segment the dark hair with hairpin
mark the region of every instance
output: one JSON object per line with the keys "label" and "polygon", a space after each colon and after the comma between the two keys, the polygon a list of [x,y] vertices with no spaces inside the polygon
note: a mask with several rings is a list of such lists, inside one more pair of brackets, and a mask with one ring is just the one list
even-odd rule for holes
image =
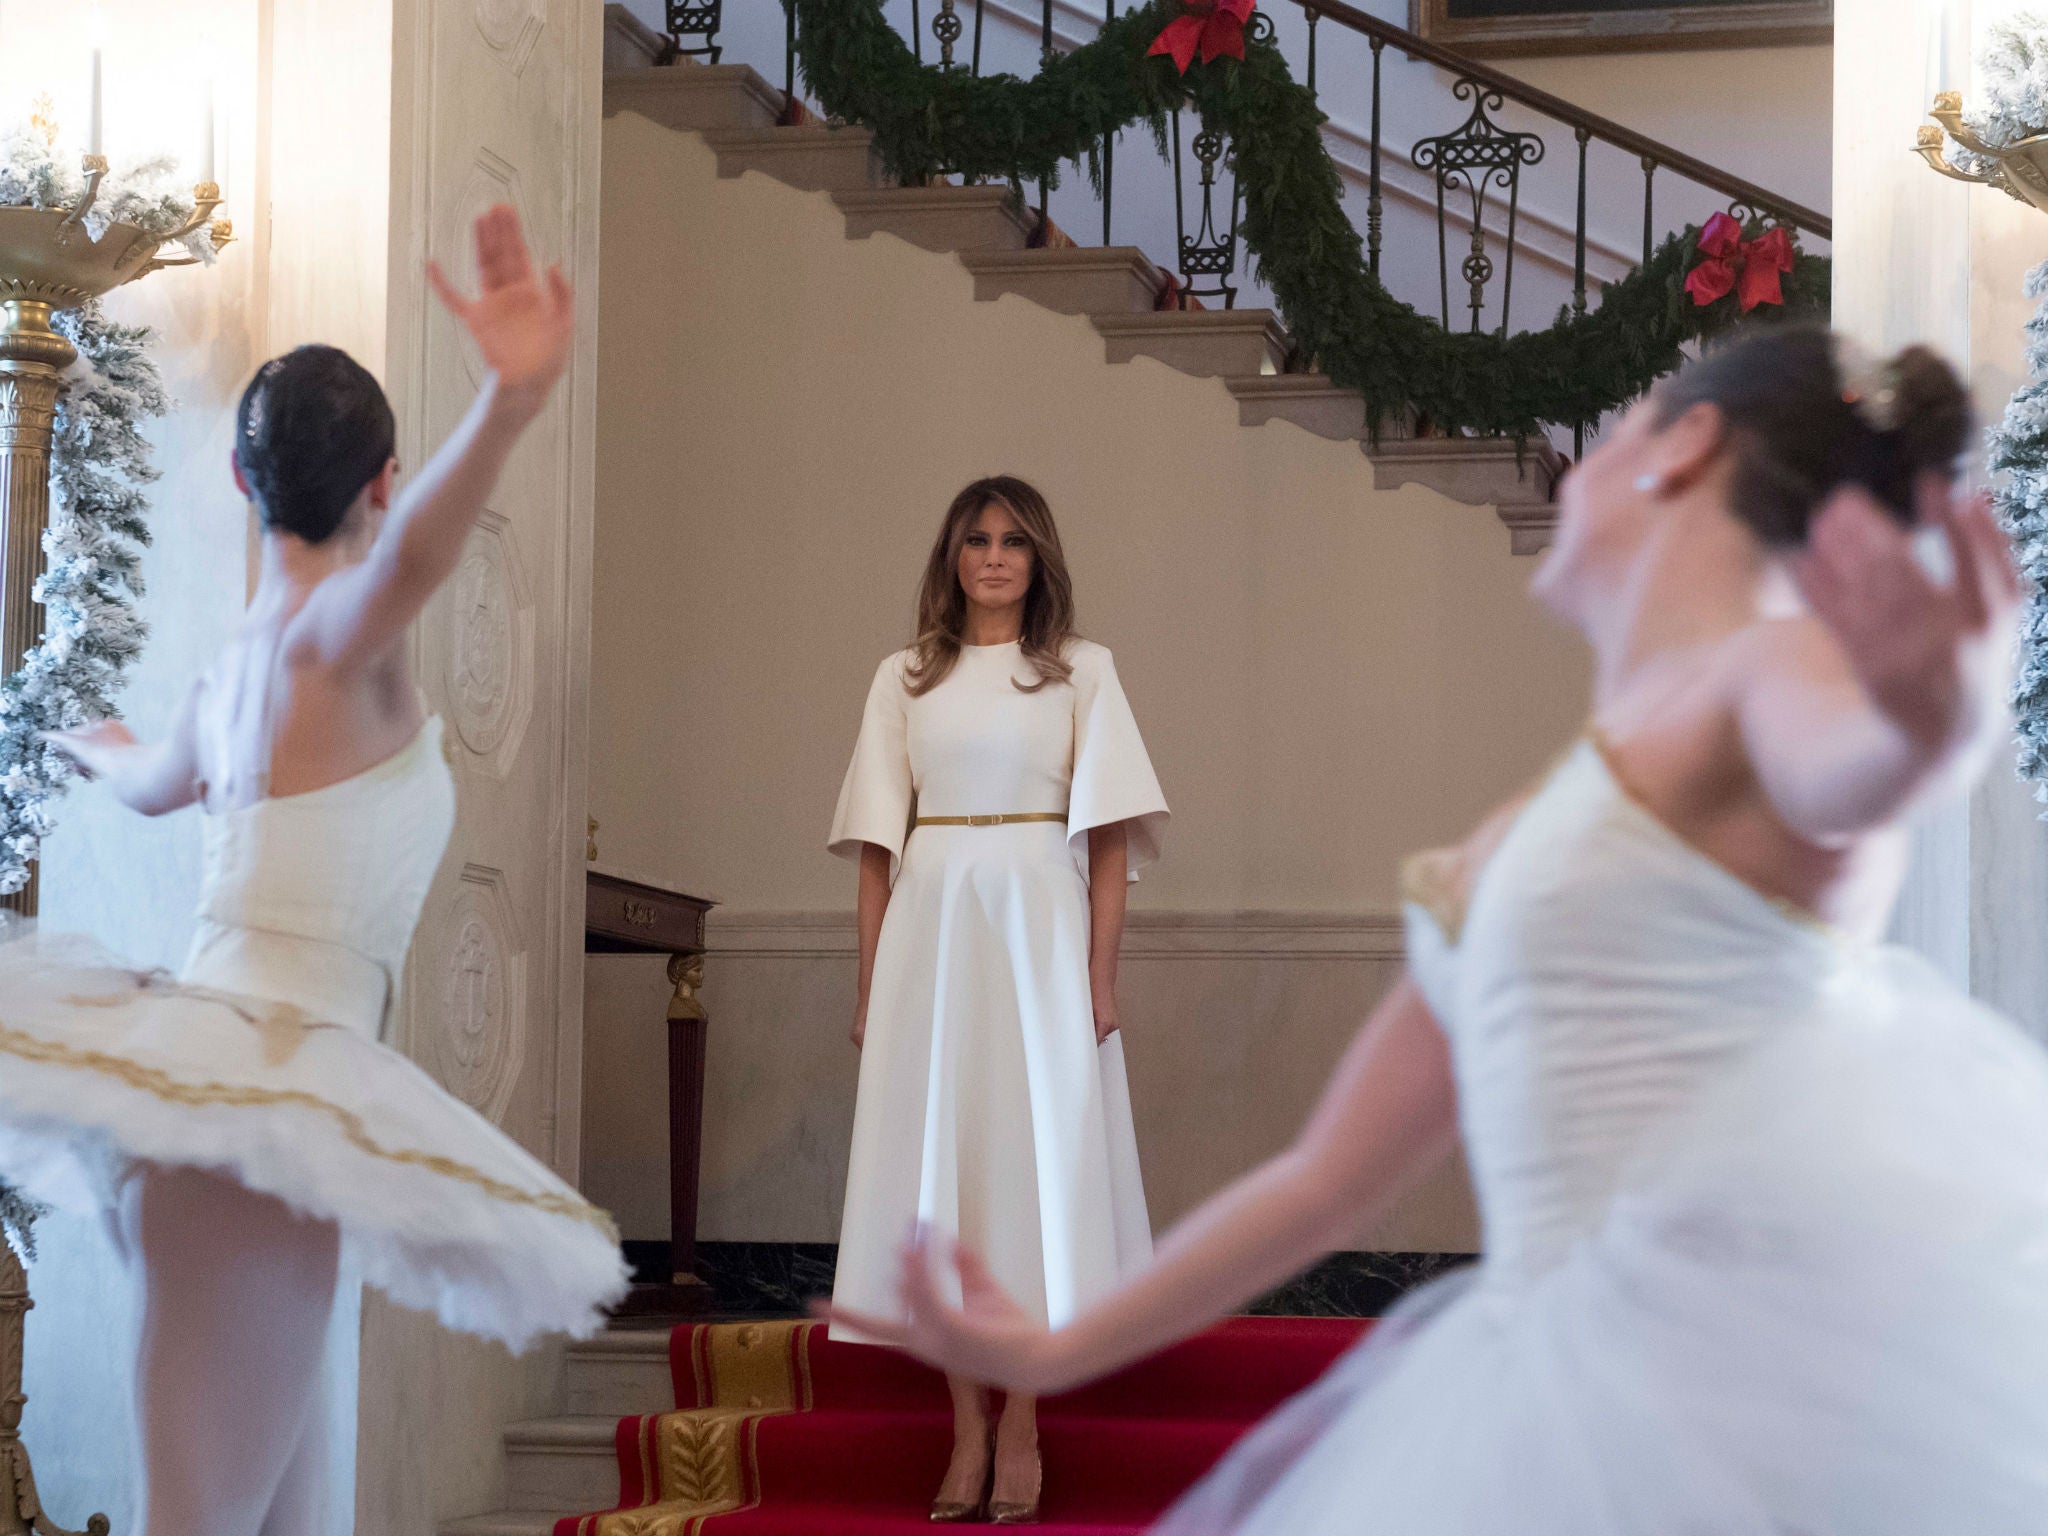
{"label": "dark hair with hairpin", "polygon": [[1728,425],[1737,459],[1732,511],[1768,545],[1803,544],[1813,512],[1841,485],[1863,486],[1902,526],[1914,525],[1916,483],[1928,472],[1951,476],[1973,429],[1968,393],[1951,367],[1930,349],[1913,345],[1880,364],[1819,327],[1791,324],[1758,329],[1698,360],[1656,390],[1658,420],[1668,423],[1696,403],[1714,404]]}
{"label": "dark hair with hairpin", "polygon": [[361,491],[394,455],[396,422],[386,396],[374,377],[339,348],[308,344],[263,364],[244,392],[238,405],[235,456],[257,504],[264,527],[317,544],[333,536]]}

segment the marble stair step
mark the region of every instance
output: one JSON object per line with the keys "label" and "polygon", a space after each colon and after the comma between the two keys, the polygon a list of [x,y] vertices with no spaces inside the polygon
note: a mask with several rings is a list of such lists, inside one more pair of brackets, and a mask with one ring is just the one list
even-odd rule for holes
{"label": "marble stair step", "polygon": [[1285,362],[1289,340],[1274,311],[1262,309],[1173,310],[1134,314],[1094,315],[1094,324],[1104,338],[1107,361],[1118,364],[1140,356],[1152,358],[1178,370],[1199,377],[1276,374]]}
{"label": "marble stair step", "polygon": [[565,1406],[568,1416],[593,1416],[614,1419],[628,1415],[662,1412],[675,1407],[669,1360],[669,1335],[666,1329],[607,1332],[567,1348],[564,1378]]}
{"label": "marble stair step", "polygon": [[974,276],[976,299],[987,301],[1011,293],[1058,313],[1094,316],[1151,312],[1155,308],[1163,281],[1155,265],[1136,246],[1026,249],[1010,252],[963,252],[960,258]]}
{"label": "marble stair step", "polygon": [[603,35],[602,64],[607,75],[618,71],[655,65],[661,62],[675,45],[668,37],[639,19],[626,4],[611,0],[603,8]]}
{"label": "marble stair step", "polygon": [[[437,1529],[437,1536],[551,1536],[555,1522],[560,1517],[557,1513],[507,1510],[442,1523]],[[561,1514],[579,1513],[565,1510]]]}
{"label": "marble stair step", "polygon": [[1239,404],[1241,426],[1254,427],[1275,420],[1288,421],[1317,436],[1333,440],[1363,440],[1368,432],[1363,398],[1355,391],[1338,385],[1323,375],[1311,373],[1249,374],[1226,379],[1226,385]]}
{"label": "marble stair step", "polygon": [[684,131],[756,131],[774,128],[782,109],[782,92],[747,64],[702,65],[686,60],[670,65],[617,69],[606,73],[602,108],[605,116],[632,110],[663,126]]}
{"label": "marble stair step", "polygon": [[956,186],[943,184],[920,187],[886,187],[835,193],[835,200],[845,217],[848,238],[866,238],[880,231],[933,252],[1023,251],[1033,221],[1005,185]]}
{"label": "marble stair step", "polygon": [[508,1426],[505,1433],[508,1508],[519,1511],[551,1511],[562,1513],[609,1508],[617,1502],[620,1474],[615,1450],[617,1416],[565,1416],[525,1421]]}
{"label": "marble stair step", "polygon": [[704,137],[717,154],[719,176],[729,179],[754,170],[805,191],[850,192],[882,186],[886,181],[879,157],[874,153],[872,133],[859,127],[808,126],[705,130]]}
{"label": "marble stair step", "polygon": [[1366,447],[1378,489],[1392,489],[1410,483],[1422,483],[1467,506],[1492,506],[1510,531],[1513,554],[1535,555],[1548,546],[1556,519],[1554,492],[1565,462],[1547,440],[1533,437],[1523,442],[1503,437],[1473,438],[1391,438]]}

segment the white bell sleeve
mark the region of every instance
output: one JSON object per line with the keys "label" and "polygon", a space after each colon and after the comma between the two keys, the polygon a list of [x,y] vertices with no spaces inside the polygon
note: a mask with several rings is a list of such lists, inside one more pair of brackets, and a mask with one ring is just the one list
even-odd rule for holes
{"label": "white bell sleeve", "polygon": [[907,744],[906,710],[907,696],[902,676],[903,653],[886,658],[877,671],[867,699],[861,728],[839,797],[828,844],[830,852],[858,862],[862,843],[872,843],[889,850],[892,882],[900,864],[913,804],[914,790]]}
{"label": "white bell sleeve", "polygon": [[1132,880],[1158,859],[1163,833],[1170,814],[1108,649],[1098,645],[1080,641],[1070,654],[1074,695],[1074,757],[1068,817],[1070,847],[1084,875],[1089,867],[1087,833],[1095,827],[1128,821],[1128,876]]}

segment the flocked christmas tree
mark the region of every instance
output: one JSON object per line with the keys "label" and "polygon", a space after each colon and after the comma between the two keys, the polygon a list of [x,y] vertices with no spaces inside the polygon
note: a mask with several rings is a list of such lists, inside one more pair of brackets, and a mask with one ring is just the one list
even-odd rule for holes
{"label": "flocked christmas tree", "polygon": [[[2048,262],[2028,273],[2025,292],[2043,303],[2026,327],[2025,365],[2031,380],[2013,394],[2000,421],[1989,434],[1989,468],[2005,476],[1993,492],[1998,513],[2013,539],[2017,563],[2031,590],[2023,616],[2018,672],[2013,695],[2021,775],[2036,782],[2036,797],[2048,803],[2048,456]],[[2025,12],[1992,27],[1980,64],[1981,105],[1967,119],[1983,142],[2002,147],[2048,130],[2048,16]]]}
{"label": "flocked christmas tree", "polygon": [[0,1240],[10,1243],[23,1258],[34,1257],[33,1223],[41,1209],[19,1193],[4,1184],[0,1184]]}
{"label": "flocked christmas tree", "polygon": [[2028,274],[2027,295],[2045,300],[2027,327],[2026,365],[2032,380],[2014,393],[1999,424],[1990,432],[1990,467],[2006,476],[1993,493],[1997,511],[2012,537],[2020,573],[2032,588],[2023,614],[2018,671],[2013,697],[2019,741],[2019,772],[2037,783],[2036,797],[2048,803],[2048,589],[2048,477],[2048,262]]}

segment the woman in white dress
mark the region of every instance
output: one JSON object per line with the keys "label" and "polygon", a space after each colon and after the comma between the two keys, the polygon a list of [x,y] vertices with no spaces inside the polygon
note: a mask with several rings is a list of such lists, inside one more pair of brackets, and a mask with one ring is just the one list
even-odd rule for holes
{"label": "woman in white dress", "polygon": [[522,1347],[545,1330],[590,1331],[624,1282],[610,1220],[380,1039],[422,903],[454,823],[454,788],[434,721],[410,681],[407,630],[448,575],[518,439],[545,405],[572,342],[571,297],[558,271],[536,279],[513,211],[499,206],[476,223],[481,298],[463,299],[431,265],[430,278],[490,370],[474,407],[395,504],[392,413],[374,379],[334,348],[303,347],[261,368],[238,409],[234,474],[263,520],[262,569],[242,631],[190,694],[166,739],[146,747],[112,721],[55,737],[54,745],[136,810],[155,815],[196,803],[206,810],[206,862],[196,938],[180,979],[122,968],[81,941],[33,935],[0,948],[0,1176],[51,1203],[111,1213],[144,1287],[136,1393],[145,1477],[142,1536],[305,1536],[323,1528],[320,1358],[344,1244],[371,1285],[458,1328]]}
{"label": "woman in white dress", "polygon": [[[1059,1391],[1208,1325],[1381,1213],[1463,1132],[1484,1219],[1484,1260],[1416,1296],[1313,1388],[1250,1436],[1163,1523],[1176,1536],[1384,1531],[1410,1536],[1905,1536],[2048,1532],[2048,1058],[2012,1025],[1874,940],[1898,884],[1908,810],[1961,784],[1997,731],[2016,589],[2001,535],[1981,502],[1950,499],[1950,466],[1970,437],[1961,384],[1931,353],[1869,366],[1816,330],[1770,331],[1696,363],[1636,408],[1564,484],[1557,538],[1536,590],[1594,649],[1594,727],[1532,795],[1408,871],[1409,975],[1376,1011],[1299,1141],[1196,1212],[1163,1243],[1156,1264],[1059,1330],[1048,1331],[964,1253],[965,1307],[942,1295],[928,1245],[905,1250],[907,1321],[847,1319],[951,1369],[1036,1392]],[[1951,577],[1925,573],[1907,527],[1945,534]]]}
{"label": "woman in white dress", "polygon": [[[1140,1267],[1152,1252],[1116,1014],[1115,979],[1128,882],[1156,859],[1168,812],[1108,651],[1074,635],[1071,583],[1050,510],[1034,488],[1010,476],[972,483],[953,501],[931,551],[919,598],[917,644],[884,660],[875,677],[831,832],[831,850],[859,861],[859,1000],[852,1038],[863,1054],[834,1296],[844,1306],[888,1316],[895,1305],[897,1243],[910,1223],[922,1222],[974,1245],[1033,1319],[1058,1327]],[[1019,1523],[1035,1518],[1040,1482],[1034,1395],[1010,1391],[991,1444],[989,1392],[970,1376],[954,1375],[955,1448],[931,1518]]]}

